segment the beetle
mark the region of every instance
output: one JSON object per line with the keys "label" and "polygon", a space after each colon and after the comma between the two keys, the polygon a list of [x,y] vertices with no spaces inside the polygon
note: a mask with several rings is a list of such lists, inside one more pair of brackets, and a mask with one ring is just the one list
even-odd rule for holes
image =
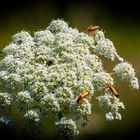
{"label": "beetle", "polygon": [[79,103],[81,100],[89,95],[89,92],[85,91],[83,92],[79,95],[77,99],[77,103]]}
{"label": "beetle", "polygon": [[109,90],[113,93],[111,94],[116,95],[114,96],[118,98],[119,96],[119,95],[117,91],[113,86],[111,83],[107,83],[106,85],[108,89],[109,87]]}
{"label": "beetle", "polygon": [[100,27],[96,25],[91,25],[85,29],[84,32],[87,34],[91,35],[95,35],[100,29]]}

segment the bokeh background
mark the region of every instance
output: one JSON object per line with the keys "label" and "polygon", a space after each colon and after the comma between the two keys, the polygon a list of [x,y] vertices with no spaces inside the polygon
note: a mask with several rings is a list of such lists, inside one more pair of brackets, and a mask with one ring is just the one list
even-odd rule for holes
{"label": "bokeh background", "polygon": [[[105,32],[106,37],[107,37],[113,41],[119,54],[129,62],[133,64],[133,66],[136,70],[137,77],[138,77],[140,81],[140,8],[137,0],[123,1],[102,1],[95,0],[91,1],[87,0],[83,1],[74,1],[58,0],[54,1],[42,0],[1,0],[0,3],[0,50],[11,41],[11,36],[16,33],[22,30],[28,31],[32,34],[33,32],[38,30],[45,29],[52,19],[62,18],[70,23],[70,26],[77,28],[82,31],[88,26],[92,24],[99,25]],[[95,101],[95,103],[93,116],[89,117],[90,119],[89,125],[85,128],[81,128],[81,135],[73,139],[114,139],[131,139],[136,140],[140,139],[140,91],[134,91],[126,84],[117,79],[116,84],[119,91],[120,98],[124,103],[126,107],[122,112],[123,117],[121,121],[106,121],[103,112],[97,107],[98,105]],[[46,135],[41,137],[47,139],[54,139],[54,130],[50,126],[49,122],[52,120],[45,122],[44,131],[46,128]],[[12,137],[16,137],[14,131],[18,130],[12,130],[5,127],[0,127],[0,137],[4,136],[5,138]],[[113,64],[105,60],[103,60],[105,64],[105,68],[110,71],[112,67],[113,69]],[[22,136],[26,138],[38,139],[37,135],[31,134]],[[23,138],[20,135],[19,138]]]}

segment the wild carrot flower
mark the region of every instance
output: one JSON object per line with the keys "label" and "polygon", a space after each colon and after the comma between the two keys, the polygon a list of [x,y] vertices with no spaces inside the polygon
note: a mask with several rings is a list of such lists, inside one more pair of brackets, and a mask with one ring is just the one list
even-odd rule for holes
{"label": "wild carrot flower", "polygon": [[[131,85],[135,89],[139,89],[139,85],[138,80],[135,75],[135,71],[130,64],[126,62],[118,55],[113,42],[106,38],[103,31],[99,30],[95,35],[89,35],[72,28],[65,21],[58,19],[51,22],[45,30],[37,31],[32,37],[27,31],[22,31],[14,35],[11,42],[3,50],[4,57],[0,62],[0,110],[6,110],[0,114],[0,121],[7,124],[9,121],[14,123],[8,113],[9,109],[15,104],[23,116],[25,122],[29,123],[38,124],[45,117],[53,114],[56,119],[54,123],[60,134],[67,137],[71,137],[79,134],[79,130],[78,125],[82,117],[83,120],[82,125],[85,126],[88,124],[88,116],[92,114],[92,109],[94,103],[93,99],[97,99],[99,102],[99,107],[105,111],[105,116],[107,120],[111,120],[116,119],[121,120],[122,118],[119,109],[124,109],[124,105],[118,98],[113,95],[111,90],[105,85],[109,84],[114,87],[114,83],[113,75],[104,70],[104,66],[100,56],[103,56],[112,61],[119,60],[119,64],[114,67],[113,72],[117,75],[124,81]],[[82,94],[85,91],[89,93],[85,98]],[[77,100],[79,96],[79,102]]]}

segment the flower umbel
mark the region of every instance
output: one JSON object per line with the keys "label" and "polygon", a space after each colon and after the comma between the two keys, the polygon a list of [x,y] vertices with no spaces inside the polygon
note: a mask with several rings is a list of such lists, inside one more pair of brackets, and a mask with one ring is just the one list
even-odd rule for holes
{"label": "flower umbel", "polygon": [[58,129],[60,135],[67,137],[73,137],[75,135],[79,135],[79,131],[75,122],[76,121],[74,121],[71,119],[69,119],[65,117],[64,117],[60,119],[60,121],[55,123],[55,124]]}
{"label": "flower umbel", "polygon": [[[60,135],[69,138],[79,134],[79,124],[85,127],[88,123],[88,116],[93,113],[94,102],[93,100],[97,98],[99,102],[99,107],[105,111],[105,116],[107,120],[122,119],[119,109],[124,109],[124,105],[117,96],[114,96],[113,92],[117,92],[114,88],[115,83],[113,77],[114,73],[120,77],[120,79],[131,85],[135,89],[139,89],[139,83],[132,65],[126,62],[118,55],[113,42],[105,37],[104,32],[99,29],[92,35],[92,33],[88,34],[89,33],[80,32],[76,29],[69,27],[68,23],[59,19],[51,22],[45,30],[37,31],[32,37],[27,31],[22,31],[14,35],[10,44],[3,49],[3,58],[0,62],[0,112],[1,110],[0,118],[0,122],[7,124],[15,121],[11,121],[12,116],[9,116],[10,108],[16,106],[27,124],[40,124],[44,117],[52,115],[56,118],[54,123]],[[120,62],[113,68],[113,74],[106,71],[102,62],[101,56],[105,57],[110,61],[115,61],[116,59]],[[79,120],[83,118],[83,123]]]}
{"label": "flower umbel", "polygon": [[114,69],[113,69],[120,78],[124,81],[131,84],[131,86],[135,89],[139,89],[139,85],[138,80],[135,76],[135,71],[132,66],[132,65],[126,62],[121,62],[123,63],[118,63],[120,64],[116,65]]}

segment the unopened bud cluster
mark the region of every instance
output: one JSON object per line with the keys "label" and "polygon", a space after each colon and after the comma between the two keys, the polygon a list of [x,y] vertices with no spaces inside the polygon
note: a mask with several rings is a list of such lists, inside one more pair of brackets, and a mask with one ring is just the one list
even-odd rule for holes
{"label": "unopened bud cluster", "polygon": [[[14,35],[10,44],[3,49],[3,58],[0,62],[0,110],[2,110],[0,116],[0,121],[9,124],[10,122],[14,122],[8,112],[9,112],[13,105],[16,105],[26,122],[30,123],[37,124],[45,117],[54,114],[56,121],[54,123],[60,134],[70,137],[79,134],[79,130],[78,125],[82,117],[83,120],[82,125],[87,125],[88,120],[88,116],[92,114],[92,110],[94,110],[94,99],[98,99],[99,103],[99,107],[106,111],[105,116],[107,120],[111,120],[116,119],[121,120],[121,115],[118,110],[125,108],[122,102],[120,102],[119,98],[115,97],[110,89],[105,85],[110,84],[114,87],[114,80],[112,76],[114,74],[118,75],[118,77],[130,85],[135,89],[139,89],[138,79],[135,76],[135,71],[132,66],[132,65],[123,60],[117,53],[112,41],[106,38],[103,31],[100,30],[94,35],[84,33],[70,27],[65,21],[59,19],[57,20],[53,20],[45,30],[35,32],[32,37],[28,32],[22,31]],[[117,59],[119,63],[114,67],[112,74],[108,73],[104,68],[100,56],[105,56],[108,60],[115,61]],[[86,97],[79,97],[84,90],[90,94]],[[77,102],[78,96],[80,100]]]}

